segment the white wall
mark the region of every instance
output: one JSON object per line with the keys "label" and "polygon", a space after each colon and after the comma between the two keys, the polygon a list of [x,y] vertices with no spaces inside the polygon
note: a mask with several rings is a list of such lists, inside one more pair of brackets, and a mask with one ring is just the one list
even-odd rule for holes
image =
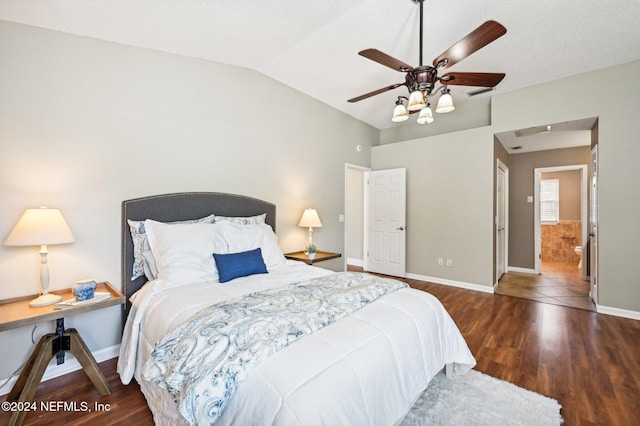
{"label": "white wall", "polygon": [[[492,221],[493,213],[493,133],[489,127],[480,128],[379,146],[372,148],[372,168],[376,170],[405,167],[407,172],[407,273],[467,284],[491,287],[493,283]],[[436,262],[439,257],[452,259],[452,267],[440,266]]]}
{"label": "white wall", "polygon": [[[122,200],[148,195],[184,191],[214,191],[244,194],[277,204],[277,226],[283,251],[301,250],[306,240],[306,230],[296,226],[304,207],[315,207],[323,219],[323,227],[314,232],[314,240],[325,250],[342,252],[344,239],[343,224],[338,222],[338,215],[344,212],[344,163],[369,166],[371,145],[378,142],[377,130],[254,71],[0,21],[0,237],[3,241],[26,208],[44,205],[61,209],[76,237],[76,244],[50,247],[51,289],[64,288],[76,280],[88,277],[108,281],[120,288],[120,216]],[[36,294],[39,289],[37,248],[0,247],[0,299]],[[118,307],[67,318],[67,325],[77,327],[93,351],[119,343],[121,326]],[[24,361],[31,350],[31,326],[0,333],[0,346],[5,348],[0,377],[6,377]],[[54,330],[52,322],[39,325],[35,338]],[[255,103],[254,107],[244,107],[245,99]],[[362,152],[356,151],[356,145],[364,145]]]}

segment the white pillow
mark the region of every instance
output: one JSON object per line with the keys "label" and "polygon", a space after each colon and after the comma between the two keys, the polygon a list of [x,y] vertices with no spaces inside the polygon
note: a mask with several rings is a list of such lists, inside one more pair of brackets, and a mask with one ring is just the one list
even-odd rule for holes
{"label": "white pillow", "polygon": [[[133,250],[134,260],[132,270],[132,281],[141,276],[146,275],[148,279],[153,279],[155,278],[145,273],[149,271],[150,266],[146,264],[147,258],[144,253],[151,249],[150,248],[147,239],[144,223],[146,221],[135,221],[127,219],[129,226],[133,244]],[[195,222],[212,223],[215,221],[215,215],[212,214],[199,219],[175,222],[169,222],[174,224],[181,223],[197,223]]]}
{"label": "white pillow", "polygon": [[228,253],[228,245],[224,238],[219,224],[196,223],[186,224],[167,224],[151,220],[145,220],[145,226],[150,247],[154,257],[157,270],[158,278],[171,282],[193,282],[218,278],[216,266],[212,253]]}
{"label": "white pillow", "polygon": [[224,237],[228,244],[229,253],[236,253],[261,248],[263,258],[268,269],[284,264],[286,260],[280,248],[277,237],[270,225],[264,224],[240,224],[224,221],[222,221],[215,224],[221,226]]}
{"label": "white pillow", "polygon": [[265,223],[266,219],[266,213],[254,216],[242,217],[215,216],[215,222],[219,222],[223,221],[246,225],[253,224],[261,224]]}

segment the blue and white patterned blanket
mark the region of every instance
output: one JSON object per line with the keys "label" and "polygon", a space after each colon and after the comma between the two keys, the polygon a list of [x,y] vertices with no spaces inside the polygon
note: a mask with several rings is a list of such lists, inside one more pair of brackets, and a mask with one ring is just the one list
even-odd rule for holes
{"label": "blue and white patterned blanket", "polygon": [[157,344],[145,369],[144,378],[155,383],[173,396],[184,418],[191,424],[213,424],[220,415],[235,392],[238,385],[257,364],[282,348],[356,311],[384,295],[406,287],[405,283],[361,273],[341,272],[282,287],[249,294],[226,301],[203,310],[169,334]]}

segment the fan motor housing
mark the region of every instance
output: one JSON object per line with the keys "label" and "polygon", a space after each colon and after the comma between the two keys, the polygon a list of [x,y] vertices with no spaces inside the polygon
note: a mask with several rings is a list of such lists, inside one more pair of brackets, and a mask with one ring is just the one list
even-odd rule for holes
{"label": "fan motor housing", "polygon": [[429,93],[433,90],[437,77],[437,72],[436,68],[427,65],[414,68],[413,70],[407,73],[405,81],[410,92],[417,90]]}

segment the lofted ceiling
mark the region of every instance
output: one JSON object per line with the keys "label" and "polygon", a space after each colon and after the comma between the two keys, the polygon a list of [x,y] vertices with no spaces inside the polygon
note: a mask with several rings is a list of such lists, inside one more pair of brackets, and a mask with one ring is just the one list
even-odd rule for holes
{"label": "lofted ceiling", "polygon": [[[418,126],[414,120],[397,124],[389,121],[397,95],[408,95],[404,86],[353,104],[348,99],[404,80],[404,74],[357,55],[361,49],[375,48],[414,66],[418,65],[419,6],[411,0],[271,0],[267,1],[177,0],[1,0],[0,19],[109,41],[204,59],[253,69],[300,91],[379,129],[386,129],[395,126]],[[505,35],[447,70],[461,72],[505,72],[507,77],[493,91],[470,98],[466,93],[477,88],[452,85],[451,91],[458,109],[487,108],[491,95],[640,59],[640,0],[505,0],[479,1],[457,0],[424,0],[424,62],[428,64],[437,56],[488,19],[496,20],[508,28]],[[594,93],[594,102],[609,82],[604,82],[598,93]]]}

